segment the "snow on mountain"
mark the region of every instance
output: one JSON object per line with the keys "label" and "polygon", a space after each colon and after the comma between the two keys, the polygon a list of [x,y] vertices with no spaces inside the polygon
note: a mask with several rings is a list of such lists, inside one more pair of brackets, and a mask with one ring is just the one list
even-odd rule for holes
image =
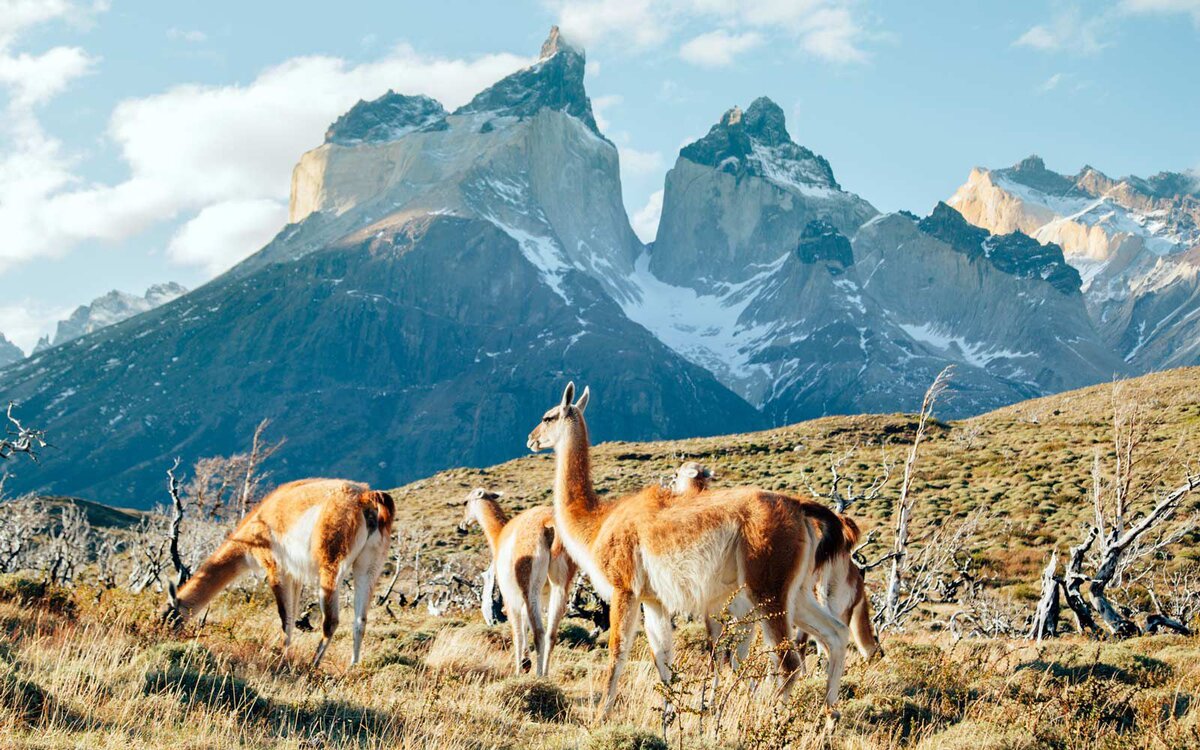
{"label": "snow on mountain", "polygon": [[58,322],[53,339],[43,338],[34,349],[35,353],[118,323],[167,303],[187,293],[187,289],[174,282],[151,285],[141,297],[118,290],[113,290],[95,299],[91,303],[77,307],[67,319]]}
{"label": "snow on mountain", "polygon": [[1194,302],[1198,284],[1196,264],[1189,252],[1200,245],[1200,181],[1195,174],[1162,172],[1150,178],[1128,177],[1115,180],[1088,166],[1072,177],[1048,170],[1041,159],[1033,155],[1010,168],[993,170],[976,167],[948,202],[974,224],[999,233],[1021,230],[1040,242],[1060,245],[1067,261],[1079,270],[1090,314],[1106,340],[1127,361],[1140,370],[1194,363],[1184,352],[1195,350],[1188,340],[1168,340],[1200,334]]}

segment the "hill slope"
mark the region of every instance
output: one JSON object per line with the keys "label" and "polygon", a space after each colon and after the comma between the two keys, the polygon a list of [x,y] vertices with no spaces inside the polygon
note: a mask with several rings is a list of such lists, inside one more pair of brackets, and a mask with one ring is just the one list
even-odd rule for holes
{"label": "hill slope", "polygon": [[[981,555],[1004,577],[1029,579],[1052,546],[1074,539],[1077,524],[1092,510],[1088,496],[1093,449],[1110,450],[1112,386],[1107,384],[1023,402],[967,420],[937,424],[922,452],[914,488],[918,498],[918,528],[980,508],[992,516],[983,529]],[[668,477],[686,457],[705,462],[715,471],[719,485],[751,484],[793,492],[806,492],[802,476],[809,471],[817,488],[827,488],[829,460],[854,445],[863,446],[846,471],[871,481],[883,456],[900,461],[914,429],[914,419],[902,414],[828,417],[761,432],[676,441],[600,444],[593,448],[593,470],[597,491],[614,497]],[[435,539],[451,539],[461,511],[458,501],[475,485],[505,491],[506,502],[517,508],[550,503],[554,463],[550,454],[529,456],[485,469],[456,469],[401,487],[397,492],[401,516],[407,524],[429,524]],[[1193,460],[1200,451],[1200,368],[1186,368],[1125,381],[1119,386],[1123,395],[1148,405],[1159,421],[1145,450],[1148,463],[1163,462],[1181,440]],[[878,500],[854,509],[866,529],[887,522],[899,485],[896,471]],[[607,406],[603,397],[593,397],[588,416],[597,420]],[[536,409],[525,417],[531,430],[541,411]]]}

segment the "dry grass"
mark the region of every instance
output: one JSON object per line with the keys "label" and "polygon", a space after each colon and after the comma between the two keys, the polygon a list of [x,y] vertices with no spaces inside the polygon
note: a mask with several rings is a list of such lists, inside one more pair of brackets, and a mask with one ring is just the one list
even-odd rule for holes
{"label": "dry grass", "polygon": [[[466,619],[430,618],[406,611],[398,621],[378,611],[367,635],[365,664],[347,670],[349,633],[340,633],[320,671],[306,667],[316,635],[302,636],[292,658],[281,660],[273,609],[267,602],[224,595],[203,625],[175,635],[154,625],[157,599],[81,589],[71,594],[75,611],[53,611],[40,604],[0,603],[0,747],[191,748],[526,748],[661,749],[661,693],[644,641],[639,641],[625,676],[616,715],[604,727],[593,724],[593,708],[607,655],[603,646],[559,646],[549,682],[513,677],[503,632]],[[1039,647],[1017,641],[948,641],[918,636],[889,638],[887,659],[867,665],[854,659],[845,682],[842,722],[831,737],[823,733],[821,721],[822,674],[803,680],[787,706],[770,701],[767,689],[724,673],[720,717],[710,691],[706,710],[698,704],[710,664],[696,625],[681,626],[677,703],[684,709],[668,734],[671,748],[1085,748],[1098,747],[1171,748],[1200,746],[1200,642],[1177,636],[1146,637],[1116,644],[1066,640]]]}

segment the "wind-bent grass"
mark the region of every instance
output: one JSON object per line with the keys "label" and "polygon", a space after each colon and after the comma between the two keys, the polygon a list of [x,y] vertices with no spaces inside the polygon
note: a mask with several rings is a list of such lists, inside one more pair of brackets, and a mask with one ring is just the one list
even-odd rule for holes
{"label": "wind-bent grass", "polygon": [[[290,659],[283,661],[273,607],[227,595],[218,600],[204,625],[174,635],[154,624],[158,598],[81,589],[72,593],[76,612],[55,613],[34,605],[0,604],[0,747],[91,748],[433,748],[461,750],[492,748],[661,748],[663,694],[644,639],[635,648],[614,716],[603,728],[592,722],[608,654],[602,646],[563,643],[556,649],[549,683],[514,677],[505,628],[489,628],[471,619],[431,618],[407,611],[397,621],[377,610],[366,640],[364,665],[348,671],[349,633],[339,635],[319,671],[307,667],[317,635],[301,635]],[[737,676],[724,667],[716,702],[709,682],[712,664],[699,624],[680,624],[678,643],[679,678],[670,690],[681,711],[666,733],[670,748],[1017,748],[1200,747],[1200,641],[1178,636],[1156,636],[1115,643],[1061,640],[1038,647],[1023,641],[985,640],[952,642],[927,636],[889,638],[886,659],[871,664],[852,659],[843,692],[843,720],[831,737],[822,730],[822,675],[809,656],[810,673],[786,705],[771,701],[765,654],[754,653]]]}

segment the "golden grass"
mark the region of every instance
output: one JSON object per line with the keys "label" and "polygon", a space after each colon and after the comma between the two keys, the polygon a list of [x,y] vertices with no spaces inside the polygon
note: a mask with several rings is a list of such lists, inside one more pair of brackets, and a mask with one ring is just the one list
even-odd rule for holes
{"label": "golden grass", "polygon": [[[431,748],[461,750],[516,748],[660,749],[662,693],[644,639],[636,645],[613,718],[601,727],[592,718],[607,656],[604,647],[559,646],[548,682],[514,677],[503,628],[489,628],[471,618],[430,618],[406,610],[397,621],[377,610],[367,634],[364,665],[348,670],[349,632],[340,633],[319,671],[307,667],[317,635],[301,635],[290,659],[282,660],[273,607],[227,593],[219,599],[205,624],[174,634],[154,625],[157,598],[81,589],[73,593],[77,613],[57,614],[36,606],[0,605],[0,747],[75,748]],[[868,665],[854,657],[843,688],[843,720],[831,736],[821,728],[822,672],[804,679],[786,706],[772,701],[765,683],[754,690],[747,679],[766,662],[753,657],[742,680],[723,672],[719,723],[712,692],[706,690],[709,708],[699,712],[699,690],[707,684],[709,661],[696,625],[684,624],[678,642],[680,677],[673,688],[682,718],[667,733],[672,748],[1048,748],[1171,748],[1200,746],[1200,642],[1193,638],[1157,635],[1113,644],[1064,639],[1038,647],[1025,641],[952,641],[925,636],[888,637],[886,659]]]}

